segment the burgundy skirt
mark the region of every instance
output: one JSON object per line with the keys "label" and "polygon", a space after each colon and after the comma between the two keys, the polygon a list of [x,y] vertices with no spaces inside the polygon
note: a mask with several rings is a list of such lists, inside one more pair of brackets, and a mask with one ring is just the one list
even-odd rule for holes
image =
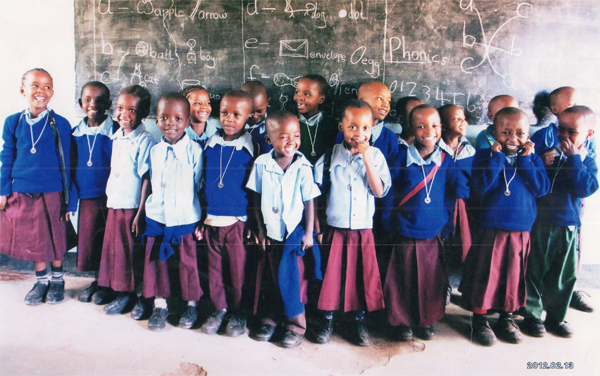
{"label": "burgundy skirt", "polygon": [[448,239],[448,243],[449,251],[452,256],[456,256],[456,259],[460,258],[462,262],[466,259],[468,252],[472,245],[472,241],[468,218],[466,207],[465,203],[463,199],[457,199],[454,212],[454,217],[453,221],[455,229],[450,235]]}
{"label": "burgundy skirt", "polygon": [[506,231],[495,229],[485,229],[478,244],[474,245],[468,255],[464,265],[463,279],[459,290],[463,293],[462,299],[474,309],[479,310],[499,310],[505,312],[513,312],[526,305],[526,289],[525,282],[526,264],[530,249],[530,233],[525,231]]}
{"label": "burgundy skirt", "polygon": [[342,300],[344,312],[360,310],[374,311],[384,308],[384,302],[380,276],[377,261],[373,233],[371,229],[356,230],[344,229],[329,227],[323,244],[330,245],[329,251],[323,255],[323,259],[327,262],[317,309],[331,311],[340,309]]}
{"label": "burgundy skirt", "polygon": [[66,239],[66,222],[61,220],[61,201],[60,192],[29,194],[13,192],[8,198],[6,209],[0,212],[0,252],[16,259],[38,262],[48,262],[62,259],[67,250]]}
{"label": "burgundy skirt", "polygon": [[[135,291],[136,284],[142,281],[142,277],[144,261],[144,249],[140,237],[134,237],[131,228],[132,222],[136,214],[138,209],[109,209],[107,219],[98,278],[98,285],[105,287],[109,287],[117,291],[130,292]],[[142,229],[144,228],[143,224],[140,224]]]}
{"label": "burgundy skirt", "polygon": [[388,319],[389,323],[394,326],[403,325],[414,327],[431,325],[443,318],[445,311],[445,301],[447,280],[447,275],[442,261],[443,253],[441,241],[438,237],[430,239],[416,239],[400,236],[392,247],[392,252],[384,286],[384,296]]}
{"label": "burgundy skirt", "polygon": [[107,197],[103,196],[97,198],[80,200],[79,205],[78,230],[78,241],[77,245],[78,249],[77,266],[79,272],[95,271],[99,270],[105,229],[108,211],[106,205]]}

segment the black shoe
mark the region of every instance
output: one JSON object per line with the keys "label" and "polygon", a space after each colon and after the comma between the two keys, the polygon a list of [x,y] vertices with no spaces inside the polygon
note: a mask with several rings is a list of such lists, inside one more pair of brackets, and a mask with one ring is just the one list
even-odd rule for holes
{"label": "black shoe", "polygon": [[276,329],[276,327],[268,324],[263,324],[256,333],[254,338],[258,341],[269,341],[272,337]]}
{"label": "black shoe", "polygon": [[573,291],[570,303],[570,307],[584,312],[593,312],[593,308],[584,296],[591,297],[591,295],[584,291]]}
{"label": "black shoe", "polygon": [[422,326],[417,329],[417,333],[416,333],[418,337],[424,340],[429,340],[433,339],[436,335],[434,328],[431,326]]}
{"label": "black shoe", "polygon": [[411,327],[409,326],[404,325],[400,325],[397,330],[397,334],[396,336],[397,340],[404,342],[413,340],[413,331]]}
{"label": "black shoe", "polygon": [[93,281],[89,286],[78,295],[78,299],[80,302],[84,302],[88,303],[92,301],[92,297],[97,290],[98,288],[97,281]]}
{"label": "black shoe", "polygon": [[52,304],[61,303],[64,299],[64,290],[65,288],[64,281],[60,282],[50,282],[50,286],[46,297],[46,302]]}
{"label": "black shoe", "polygon": [[325,344],[329,342],[330,341],[333,330],[333,318],[331,319],[324,318],[321,326],[315,336],[315,342],[321,344]]}
{"label": "black shoe", "polygon": [[179,320],[179,327],[183,329],[190,329],[195,324],[198,319],[198,315],[196,307],[192,306],[188,306],[186,310]]}
{"label": "black shoe", "polygon": [[157,331],[161,330],[165,327],[168,314],[168,310],[164,308],[157,308],[155,307],[152,312],[152,314],[148,322],[148,326],[149,330],[153,331]]}
{"label": "black shoe", "polygon": [[246,329],[246,317],[243,313],[239,312],[235,312],[228,316],[227,320],[226,331],[227,336],[232,337],[236,337],[241,335],[245,333]]}
{"label": "black shoe", "polygon": [[116,315],[121,314],[125,310],[128,305],[130,306],[133,301],[135,294],[131,292],[120,292],[115,299],[111,302],[104,306],[104,312],[109,315]]}
{"label": "black shoe", "polygon": [[519,325],[522,332],[530,336],[539,338],[543,337],[546,332],[546,329],[541,319],[532,317],[526,317]]}
{"label": "black shoe", "polygon": [[547,318],[545,322],[545,326],[548,331],[558,336],[565,338],[570,338],[573,336],[574,332],[570,325],[565,321],[558,322],[558,321],[548,318]]}
{"label": "black shoe", "polygon": [[523,341],[523,337],[518,327],[511,316],[503,316],[501,315],[496,324],[494,329],[496,333],[497,337],[509,343],[515,344],[519,344]]}
{"label": "black shoe", "polygon": [[487,319],[484,315],[473,315],[471,324],[472,332],[472,339],[477,342],[484,346],[492,346],[497,340],[496,336],[491,328]]}
{"label": "black shoe", "polygon": [[363,318],[357,319],[356,322],[356,328],[357,344],[360,346],[366,346],[370,345],[370,338],[366,325],[364,317]]}
{"label": "black shoe", "polygon": [[281,343],[284,348],[292,348],[296,347],[300,345],[305,335],[297,333],[291,330],[287,330],[284,335]]}
{"label": "black shoe", "polygon": [[27,294],[24,300],[25,304],[33,306],[38,305],[44,302],[49,289],[49,283],[45,284],[38,282],[36,282],[31,290]]}
{"label": "black shoe", "polygon": [[214,312],[208,317],[206,321],[201,327],[201,331],[207,334],[216,334],[221,326],[223,319],[227,311],[220,310]]}
{"label": "black shoe", "polygon": [[93,294],[92,298],[92,302],[97,305],[101,305],[106,304],[112,301],[116,297],[116,293],[115,292],[112,288],[104,287],[99,287],[97,291]]}
{"label": "black shoe", "polygon": [[452,289],[452,287],[449,283],[447,286],[446,297],[445,306],[446,304],[446,306],[451,303]]}
{"label": "black shoe", "polygon": [[150,310],[147,303],[146,304],[146,299],[141,296],[137,298],[137,300],[136,305],[135,305],[130,314],[132,319],[137,320],[141,320],[147,317],[150,312]]}

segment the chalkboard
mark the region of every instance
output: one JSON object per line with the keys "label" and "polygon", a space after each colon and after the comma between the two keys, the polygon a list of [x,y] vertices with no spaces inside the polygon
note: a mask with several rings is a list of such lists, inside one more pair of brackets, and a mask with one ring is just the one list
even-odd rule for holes
{"label": "chalkboard", "polygon": [[201,84],[208,88],[213,101],[213,115],[217,114],[219,99],[229,89],[238,88],[247,80],[260,80],[267,85],[271,98],[270,109],[294,109],[293,99],[294,87],[300,77],[309,73],[322,74],[329,82],[332,90],[325,110],[334,115],[340,103],[355,95],[361,83],[372,80],[381,80],[391,88],[394,103],[401,96],[417,96],[435,106],[452,103],[465,107],[470,124],[486,123],[487,102],[495,95],[508,94],[515,96],[528,111],[536,93],[565,85],[575,86],[580,90],[585,103],[594,108],[600,99],[597,88],[600,81],[600,2],[593,0],[564,1],[462,0],[362,0],[243,0],[189,1],[167,0],[75,0],[75,35],[77,96],[84,83],[96,79],[107,84],[115,97],[122,87],[132,84],[143,84],[157,99],[162,92],[178,90],[194,84]]}

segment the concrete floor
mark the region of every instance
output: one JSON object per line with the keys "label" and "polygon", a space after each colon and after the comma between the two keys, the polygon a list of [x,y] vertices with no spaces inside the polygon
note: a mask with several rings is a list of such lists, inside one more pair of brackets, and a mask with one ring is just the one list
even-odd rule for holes
{"label": "concrete floor", "polygon": [[[4,304],[0,314],[0,375],[201,375],[197,372],[201,366],[210,375],[392,375],[402,374],[453,375],[533,375],[541,371],[527,369],[527,362],[573,362],[573,370],[546,370],[543,374],[600,375],[600,314],[570,310],[567,318],[577,332],[572,339],[562,339],[549,334],[540,339],[526,337],[521,345],[512,345],[500,342],[488,349],[470,342],[469,313],[454,304],[448,305],[446,317],[434,326],[439,336],[432,341],[394,342],[383,338],[383,333],[373,333],[373,344],[367,348],[359,348],[336,336],[329,345],[318,345],[306,341],[297,349],[283,349],[276,343],[259,343],[245,335],[240,338],[230,338],[223,335],[208,336],[197,330],[183,330],[169,324],[161,333],[149,332],[146,321],[136,322],[127,314],[115,317],[105,315],[100,306],[78,302],[75,295],[90,283],[91,279],[80,277],[66,277],[67,295],[64,302],[56,305],[43,304],[35,307],[26,306],[22,300],[35,281],[32,275],[0,270],[0,295]],[[600,308],[600,289],[587,289],[592,295],[591,302]],[[371,324],[379,317],[370,316]],[[171,322],[177,322],[177,317],[170,317]]]}

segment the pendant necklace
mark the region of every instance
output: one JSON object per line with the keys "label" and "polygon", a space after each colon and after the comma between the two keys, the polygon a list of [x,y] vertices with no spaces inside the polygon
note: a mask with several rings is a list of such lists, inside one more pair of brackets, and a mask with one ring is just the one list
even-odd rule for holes
{"label": "pendant necklace", "polygon": [[[356,177],[361,170],[362,170],[363,167],[364,166],[359,164],[358,169],[354,172],[353,176],[351,173],[350,176],[350,182],[347,186],[347,189],[351,191],[352,189],[352,181],[356,179]],[[350,157],[348,162],[349,164],[354,160],[353,156],[352,156],[349,151]]]}
{"label": "pendant necklace", "polygon": [[552,193],[556,178],[561,168],[566,164],[567,160],[566,157],[564,163],[561,164],[564,154],[565,153],[561,151],[561,153],[556,170],[555,171],[554,177],[552,181],[551,188],[549,193]]}
{"label": "pendant necklace", "polygon": [[[422,170],[424,178],[423,183],[424,181],[424,186],[426,193],[426,197],[423,201],[427,204],[431,203],[432,199],[431,201],[430,195],[434,180],[437,173],[437,168],[435,171],[431,180],[431,183],[428,188],[427,184],[425,171],[423,165],[421,165]],[[434,166],[434,170],[436,168],[435,164]]]}
{"label": "pendant necklace", "polygon": [[87,144],[88,142],[89,158],[87,164],[87,166],[91,167],[93,165],[92,160],[92,154],[95,144],[98,133],[97,132],[94,136],[93,142],[90,147],[89,135],[87,134],[86,133]]}
{"label": "pendant necklace", "polygon": [[[274,197],[274,201],[276,197],[281,197],[281,192],[282,188],[283,180],[285,177],[285,173],[291,164],[293,160],[293,156],[290,160],[290,161],[287,166],[283,169],[284,175],[283,175],[278,187],[276,191],[277,191]],[[274,205],[272,208],[273,213],[277,214],[279,211],[278,204],[277,206],[274,202]]]}
{"label": "pendant necklace", "polygon": [[[220,162],[219,179],[218,188],[222,188],[224,187],[223,180],[228,167],[232,159],[233,155],[236,150],[237,144],[239,139],[238,137],[232,146],[232,152],[225,168],[225,170],[222,170],[222,154],[224,146],[224,144],[221,144],[220,158]],[[225,140],[222,141],[225,142]]]}
{"label": "pendant necklace", "polygon": [[37,150],[35,147],[35,146],[39,141],[48,123],[49,113],[46,118],[46,121],[43,128],[38,137],[36,141],[34,143],[33,132],[33,125],[29,123],[30,127],[31,138],[32,144],[32,148],[30,149],[30,153],[33,154],[34,154],[38,151]]}
{"label": "pendant necklace", "polygon": [[308,132],[309,134],[309,140],[311,144],[311,156],[313,156],[313,157],[317,155],[315,151],[315,145],[317,136],[318,128],[320,121],[316,123],[316,126],[314,138],[312,137],[310,129],[310,124],[309,126],[308,122],[306,123]]}
{"label": "pendant necklace", "polygon": [[505,169],[505,167],[503,164],[503,171],[504,179],[506,184],[506,188],[504,192],[504,195],[508,197],[509,196],[511,195],[511,190],[510,192],[509,186],[513,179],[515,178],[517,170],[517,166],[515,164],[515,167],[513,175],[510,180],[507,181]]}

